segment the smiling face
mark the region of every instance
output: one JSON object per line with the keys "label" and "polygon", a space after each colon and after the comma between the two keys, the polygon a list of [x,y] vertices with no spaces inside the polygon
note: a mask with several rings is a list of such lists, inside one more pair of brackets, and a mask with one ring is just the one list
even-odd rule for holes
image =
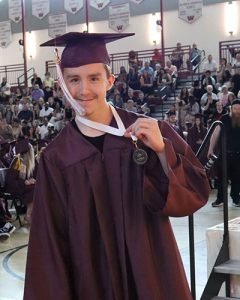
{"label": "smiling face", "polygon": [[84,65],[79,67],[73,68],[64,68],[63,73],[63,77],[66,84],[73,98],[84,108],[86,112],[85,116],[89,118],[92,116],[97,115],[102,109],[108,105],[106,101],[106,92],[111,89],[114,82],[114,75],[109,75],[108,77],[104,64],[100,63],[93,63],[95,64]]}

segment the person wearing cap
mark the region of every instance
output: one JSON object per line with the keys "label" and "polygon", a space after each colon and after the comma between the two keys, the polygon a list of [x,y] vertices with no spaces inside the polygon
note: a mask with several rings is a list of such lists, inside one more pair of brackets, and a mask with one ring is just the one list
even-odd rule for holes
{"label": "person wearing cap", "polygon": [[192,213],[205,204],[209,193],[208,180],[202,166],[196,158],[190,148],[167,123],[144,117],[109,105],[106,100],[106,92],[112,88],[114,78],[109,67],[110,61],[106,48],[106,43],[131,35],[125,34],[68,33],[42,45],[49,46],[65,46],[60,63],[57,59],[57,71],[61,87],[76,113],[76,117],[64,127],[57,137],[52,141],[42,153],[39,164],[26,269],[24,300],[68,300],[72,299],[109,300],[138,299],[142,300],[155,299],[161,300],[192,299],[168,216],[184,216]]}
{"label": "person wearing cap", "polygon": [[31,223],[32,212],[33,202],[33,196],[35,184],[36,180],[34,178],[35,174],[34,173],[35,164],[34,153],[32,145],[29,143],[28,139],[22,139],[17,142],[15,146],[15,151],[16,155],[6,173],[6,192],[10,193],[14,197],[19,198],[26,207],[26,211],[25,220],[29,223]]}
{"label": "person wearing cap", "polygon": [[171,127],[183,138],[184,138],[183,132],[179,125],[178,124],[177,115],[175,111],[173,111],[169,110],[166,114],[167,115],[167,119],[166,120]]}
{"label": "person wearing cap", "polygon": [[[223,124],[226,131],[227,158],[228,176],[231,181],[231,190],[230,195],[232,199],[232,203],[234,207],[240,207],[240,151],[240,99],[235,99],[231,105],[231,112],[222,116],[220,120]],[[218,189],[217,198],[212,204],[213,207],[218,207],[223,205],[223,194],[221,182],[221,152],[220,154],[218,164]],[[217,143],[219,139],[221,129],[220,126],[217,126],[212,135],[210,142],[208,153],[208,159],[218,150]]]}

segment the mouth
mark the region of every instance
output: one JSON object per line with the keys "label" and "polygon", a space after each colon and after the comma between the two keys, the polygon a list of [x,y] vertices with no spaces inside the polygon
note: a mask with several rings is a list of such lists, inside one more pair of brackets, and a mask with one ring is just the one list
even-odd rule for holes
{"label": "mouth", "polygon": [[83,102],[89,102],[95,100],[93,99],[78,99],[78,101]]}

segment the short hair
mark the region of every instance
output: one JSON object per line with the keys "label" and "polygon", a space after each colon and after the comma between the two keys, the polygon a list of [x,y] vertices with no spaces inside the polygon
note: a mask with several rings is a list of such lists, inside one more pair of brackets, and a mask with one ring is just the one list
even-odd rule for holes
{"label": "short hair", "polygon": [[112,73],[113,74],[110,66],[106,64],[104,64],[104,66],[106,73],[108,79],[111,75],[112,77]]}

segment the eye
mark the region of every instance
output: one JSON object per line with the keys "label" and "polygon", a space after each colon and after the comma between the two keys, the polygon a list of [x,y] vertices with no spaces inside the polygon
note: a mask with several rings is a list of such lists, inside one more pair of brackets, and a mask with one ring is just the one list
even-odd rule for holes
{"label": "eye", "polygon": [[93,82],[95,82],[99,80],[99,77],[98,76],[94,76],[89,79]]}
{"label": "eye", "polygon": [[80,80],[77,78],[72,78],[70,81],[70,83],[76,83]]}

